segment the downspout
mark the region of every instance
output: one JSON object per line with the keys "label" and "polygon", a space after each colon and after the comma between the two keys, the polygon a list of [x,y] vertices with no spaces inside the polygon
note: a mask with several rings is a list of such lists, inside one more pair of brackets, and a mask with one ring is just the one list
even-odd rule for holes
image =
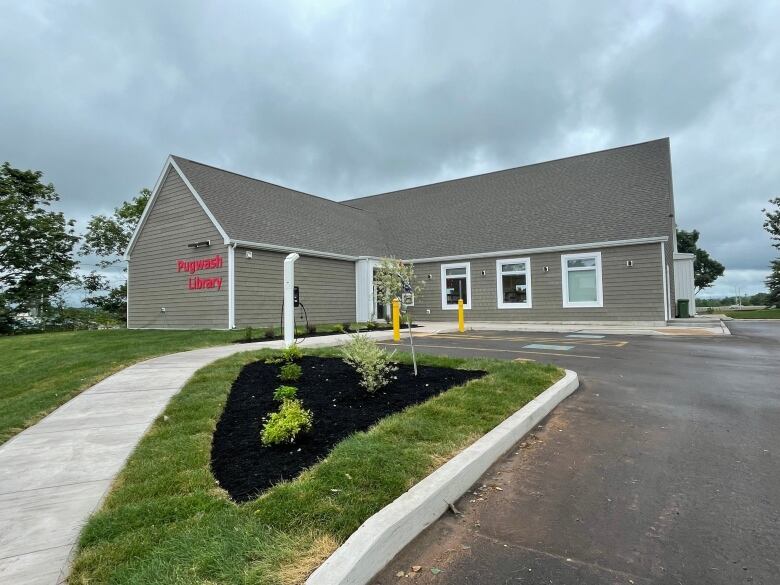
{"label": "downspout", "polygon": [[283,300],[283,317],[284,343],[285,347],[289,347],[294,344],[295,323],[294,316],[294,263],[299,257],[299,253],[291,253],[284,259],[284,277]]}

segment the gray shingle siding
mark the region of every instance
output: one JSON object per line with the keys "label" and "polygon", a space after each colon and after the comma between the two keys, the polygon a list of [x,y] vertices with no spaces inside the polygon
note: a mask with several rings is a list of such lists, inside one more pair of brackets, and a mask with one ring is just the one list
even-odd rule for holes
{"label": "gray shingle siding", "polygon": [[[472,301],[470,310],[465,311],[466,320],[487,321],[663,321],[663,291],[661,279],[661,244],[655,243],[588,250],[578,250],[575,252],[601,251],[602,260],[603,308],[564,308],[562,300],[561,255],[568,252],[551,252],[530,255],[532,307],[528,309],[498,309],[496,263],[501,256],[468,260],[470,264]],[[457,322],[457,310],[441,310],[441,262],[415,264],[415,272],[424,289],[416,298],[413,313],[415,319],[424,320]],[[626,265],[626,260],[633,260],[634,266],[630,269]],[[543,271],[546,265],[550,271]]]}
{"label": "gray shingle siding", "polygon": [[[300,289],[301,300],[304,305],[310,323],[336,323],[355,320],[356,307],[355,264],[350,261],[305,256],[301,256],[295,263],[295,283]],[[246,249],[238,248],[235,253],[236,271],[235,275],[236,287],[236,327],[279,326],[280,322],[283,287],[283,262],[286,254],[252,249],[252,258],[246,258]],[[296,312],[296,325],[304,325],[305,321],[298,318],[302,312],[299,308]]]}
{"label": "gray shingle siding", "polygon": [[[228,325],[228,283],[227,250],[219,233],[176,172],[171,169],[165,178],[129,258],[128,287],[128,328],[143,328],[199,329],[203,328],[226,329]],[[223,277],[222,290],[188,290],[188,273],[177,272],[177,259],[193,260],[216,255],[222,254],[224,268],[198,272],[201,277]],[[186,247],[188,243],[211,240],[211,247],[195,249]],[[165,314],[160,312],[161,307],[167,308]]]}

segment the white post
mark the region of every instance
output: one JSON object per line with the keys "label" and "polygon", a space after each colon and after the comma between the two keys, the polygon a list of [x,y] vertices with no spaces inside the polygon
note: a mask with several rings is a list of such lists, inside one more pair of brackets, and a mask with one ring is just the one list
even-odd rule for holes
{"label": "white post", "polygon": [[283,320],[284,340],[285,347],[289,347],[294,344],[295,331],[294,308],[294,262],[299,258],[299,254],[295,253],[291,253],[284,259],[284,277],[283,300],[283,308],[284,316]]}

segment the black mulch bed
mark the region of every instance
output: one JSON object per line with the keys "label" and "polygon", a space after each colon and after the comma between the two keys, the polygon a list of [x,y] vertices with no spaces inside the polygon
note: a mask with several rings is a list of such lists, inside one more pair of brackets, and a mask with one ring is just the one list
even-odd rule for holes
{"label": "black mulch bed", "polygon": [[276,483],[293,478],[328,454],[336,444],[354,432],[366,430],[381,419],[408,406],[422,402],[452,387],[482,376],[486,372],[424,366],[419,366],[416,378],[411,366],[400,364],[392,382],[372,395],[359,386],[359,376],[340,359],[305,356],[300,363],[304,372],[298,384],[298,395],[305,407],[313,412],[313,429],[298,438],[294,444],[263,446],[260,441],[263,419],[278,407],[272,396],[274,389],[282,383],[278,379],[279,366],[258,361],[244,367],[233,385],[214,434],[211,456],[212,471],[219,483],[236,502],[251,500]]}

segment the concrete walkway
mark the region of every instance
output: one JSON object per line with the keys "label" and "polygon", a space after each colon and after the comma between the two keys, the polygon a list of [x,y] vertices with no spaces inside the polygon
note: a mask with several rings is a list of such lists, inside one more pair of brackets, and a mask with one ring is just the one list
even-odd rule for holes
{"label": "concrete walkway", "polygon": [[[281,340],[207,348],[173,354],[147,360],[120,371],[88,389],[36,424],[0,446],[0,585],[61,584],[67,577],[69,560],[82,527],[107,493],[114,479],[145,432],[171,399],[197,370],[214,361],[237,353],[265,348],[282,348]],[[306,339],[301,347],[308,348],[338,345],[346,340],[347,334]],[[392,332],[369,332],[372,337],[380,339],[392,338]],[[425,328],[417,328],[415,332],[426,333]]]}

